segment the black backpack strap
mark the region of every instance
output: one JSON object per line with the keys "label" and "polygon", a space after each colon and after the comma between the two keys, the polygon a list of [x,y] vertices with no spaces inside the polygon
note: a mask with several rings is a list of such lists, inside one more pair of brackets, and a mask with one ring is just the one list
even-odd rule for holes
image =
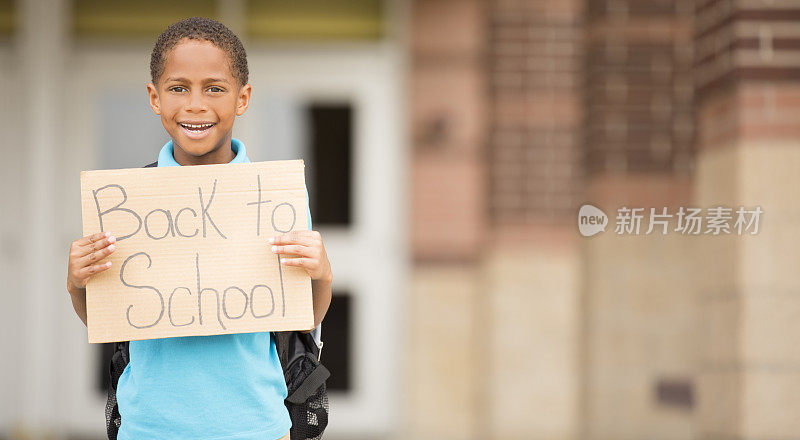
{"label": "black backpack strap", "polygon": [[[318,361],[319,355],[319,350],[310,333],[306,333],[298,331],[281,331],[273,333],[278,354],[287,382],[289,394],[287,401],[298,404],[302,404],[323,385],[331,373]],[[301,367],[300,363],[308,364],[304,367]],[[298,371],[301,368],[306,371]]]}
{"label": "black backpack strap", "polygon": [[284,370],[288,369],[289,365],[297,359],[305,355],[305,353],[311,353],[317,359],[319,359],[319,348],[316,344],[311,333],[306,333],[298,331],[274,331],[273,334],[275,338],[275,342],[278,355]]}
{"label": "black backpack strap", "polygon": [[129,361],[129,345],[128,341],[114,343],[115,349],[109,367],[110,386],[109,386],[105,413],[107,434],[109,440],[116,440],[118,431],[121,425],[121,416],[119,412],[116,396],[118,381]]}
{"label": "black backpack strap", "polygon": [[290,435],[291,439],[305,439],[320,438],[328,423],[329,405],[325,381],[330,377],[330,372],[318,361],[320,352],[311,334],[298,331],[287,331],[274,333],[277,349],[282,365],[287,387],[287,396],[284,402],[289,413],[292,424]]}
{"label": "black backpack strap", "polygon": [[325,384],[325,381],[329,378],[330,374],[329,370],[321,364],[317,362],[313,355],[307,354],[311,362],[314,366],[312,371],[302,382],[286,399],[289,402],[297,404],[302,404],[308,400],[311,396],[315,394],[320,387]]}
{"label": "black backpack strap", "polygon": [[276,348],[280,362],[284,369],[285,370],[288,364],[288,352],[287,348],[288,344],[289,332],[272,331],[272,335],[275,341]]}
{"label": "black backpack strap", "polygon": [[120,341],[122,342],[118,342],[119,346],[119,349],[121,353],[124,364],[126,365],[130,362],[129,351],[129,341]]}
{"label": "black backpack strap", "polygon": [[157,161],[144,166],[145,167],[157,167],[158,162]]}

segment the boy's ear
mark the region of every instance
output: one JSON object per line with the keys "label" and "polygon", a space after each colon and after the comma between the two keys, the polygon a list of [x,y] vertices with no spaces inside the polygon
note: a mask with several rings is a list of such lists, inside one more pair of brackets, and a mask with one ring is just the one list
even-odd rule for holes
{"label": "boy's ear", "polygon": [[239,93],[237,98],[236,115],[240,116],[246,112],[250,100],[252,89],[250,84],[245,84],[240,88]]}
{"label": "boy's ear", "polygon": [[146,87],[148,92],[149,100],[150,105],[154,113],[158,115],[161,115],[160,103],[158,95],[156,86],[152,83],[148,83]]}

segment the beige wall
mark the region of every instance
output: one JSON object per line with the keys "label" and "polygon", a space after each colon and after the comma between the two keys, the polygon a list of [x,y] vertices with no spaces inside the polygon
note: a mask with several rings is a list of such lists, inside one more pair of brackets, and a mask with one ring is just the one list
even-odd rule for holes
{"label": "beige wall", "polygon": [[567,239],[556,243],[541,242],[532,246],[518,247],[500,246],[490,249],[483,264],[483,319],[481,330],[488,333],[488,343],[482,352],[488,357],[485,408],[488,414],[486,438],[507,439],[575,439],[578,425],[579,350],[578,346],[579,322],[580,253],[576,239]]}
{"label": "beige wall", "polygon": [[577,240],[564,239],[564,231],[557,230],[560,240],[552,242],[542,240],[539,245],[515,246],[505,243],[488,246],[478,264],[444,264],[420,266],[414,270],[409,327],[411,331],[408,350],[408,421],[404,438],[425,439],[572,439],[576,436],[578,409],[578,358],[580,255]]}
{"label": "beige wall", "polygon": [[[703,254],[707,257],[705,265],[709,270],[701,300],[703,315],[708,318],[704,324],[703,355],[700,361],[699,428],[703,438],[792,438],[800,429],[797,412],[800,408],[800,298],[796,295],[800,282],[796,276],[800,261],[800,234],[798,228],[795,188],[800,184],[800,148],[800,139],[793,141],[739,141],[703,152],[698,159],[698,198],[701,203],[753,206],[760,205],[764,212],[758,235],[718,241],[710,237],[703,241]],[[723,188],[719,183],[723,179],[732,183]]]}
{"label": "beige wall", "polygon": [[[671,405],[658,401],[657,388],[660,381],[681,381],[693,385],[698,347],[695,337],[700,316],[697,309],[697,291],[695,283],[700,271],[696,256],[697,238],[674,232],[674,222],[665,236],[658,229],[646,236],[647,222],[642,223],[641,235],[617,235],[614,231],[614,217],[617,209],[623,206],[667,208],[673,213],[677,208],[674,202],[685,194],[673,194],[682,184],[667,177],[651,177],[644,183],[635,179],[627,179],[626,186],[641,189],[633,195],[617,190],[600,195],[596,191],[593,200],[603,200],[599,205],[611,218],[605,233],[583,240],[582,248],[585,279],[583,294],[583,343],[585,356],[581,365],[584,379],[583,398],[583,438],[616,440],[629,439],[660,439],[671,440],[695,438],[692,407]],[[595,184],[596,188],[607,191],[622,182],[611,185]],[[672,192],[658,192],[659,188],[673,188]]]}

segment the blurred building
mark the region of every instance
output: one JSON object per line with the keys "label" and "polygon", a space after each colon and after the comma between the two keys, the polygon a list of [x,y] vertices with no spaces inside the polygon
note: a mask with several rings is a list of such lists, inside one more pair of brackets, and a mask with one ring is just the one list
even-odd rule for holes
{"label": "blurred building", "polygon": [[[119,2],[89,0],[0,0],[0,79],[5,84],[0,119],[2,133],[0,254],[3,285],[0,438],[103,439],[107,346],[90,345],[63,286],[69,243],[80,236],[79,170],[136,167],[151,162],[167,138],[145,95],[150,50],[157,34],[172,21],[195,15],[218,18],[242,37],[248,52],[254,99],[234,130],[254,160],[305,159],[314,228],[322,231],[335,275],[334,299],[324,325],[324,360],[331,370],[331,422],[326,439],[790,439],[800,434],[799,281],[793,276],[800,261],[800,236],[792,202],[800,165],[800,5],[797,0],[402,0],[202,0]],[[675,212],[682,207],[760,207],[764,212],[758,235],[687,235],[676,232],[673,218],[669,234],[615,234],[613,219],[604,233],[584,238],[577,231],[577,209],[588,202],[611,216],[622,206]]]}
{"label": "blurred building", "polygon": [[[793,1],[470,1],[414,1],[411,59],[414,166],[412,218],[413,270],[411,329],[418,355],[412,357],[411,377],[423,386],[412,387],[410,438],[605,439],[741,439],[794,438],[800,432],[797,355],[797,283],[794,276],[799,238],[792,201],[800,139],[799,93],[800,3]],[[611,224],[606,233],[586,239],[577,234],[577,210],[585,202],[611,213],[622,207],[676,211],[681,207],[759,207],[765,211],[761,232],[754,236],[685,236],[670,227],[671,233],[615,235]],[[432,333],[452,336],[430,343]]]}

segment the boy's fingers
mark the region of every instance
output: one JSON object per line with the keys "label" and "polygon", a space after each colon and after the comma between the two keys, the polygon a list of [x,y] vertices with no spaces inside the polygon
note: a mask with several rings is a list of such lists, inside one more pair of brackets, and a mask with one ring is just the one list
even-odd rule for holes
{"label": "boy's fingers", "polygon": [[110,232],[100,232],[87,236],[83,237],[75,241],[75,245],[76,244],[80,246],[85,246],[97,241],[103,238],[110,236]]}
{"label": "boy's fingers", "polygon": [[95,252],[99,250],[107,248],[111,244],[115,243],[116,240],[114,236],[109,236],[111,237],[101,239],[90,243],[81,247],[74,251],[73,258],[80,258]]}
{"label": "boy's fingers", "polygon": [[305,267],[307,268],[311,267],[312,259],[308,258],[281,258],[281,264],[289,266]]}
{"label": "boy's fingers", "polygon": [[285,245],[283,246],[272,246],[271,249],[272,252],[278,254],[290,254],[308,257],[313,257],[313,248],[308,246],[296,245]]}
{"label": "boy's fingers", "polygon": [[308,231],[292,231],[292,232],[282,235],[274,237],[270,240],[270,244],[277,245],[295,244],[299,244],[309,246],[313,244],[312,238],[309,236]]}
{"label": "boy's fingers", "polygon": [[111,266],[111,262],[102,263],[93,265],[85,267],[79,270],[77,274],[77,278],[81,280],[85,280],[91,276],[95,274],[103,271],[107,269]]}
{"label": "boy's fingers", "polygon": [[104,258],[112,253],[117,247],[113,244],[109,244],[104,247],[98,250],[91,252],[84,256],[79,258],[76,262],[78,267],[87,266]]}

